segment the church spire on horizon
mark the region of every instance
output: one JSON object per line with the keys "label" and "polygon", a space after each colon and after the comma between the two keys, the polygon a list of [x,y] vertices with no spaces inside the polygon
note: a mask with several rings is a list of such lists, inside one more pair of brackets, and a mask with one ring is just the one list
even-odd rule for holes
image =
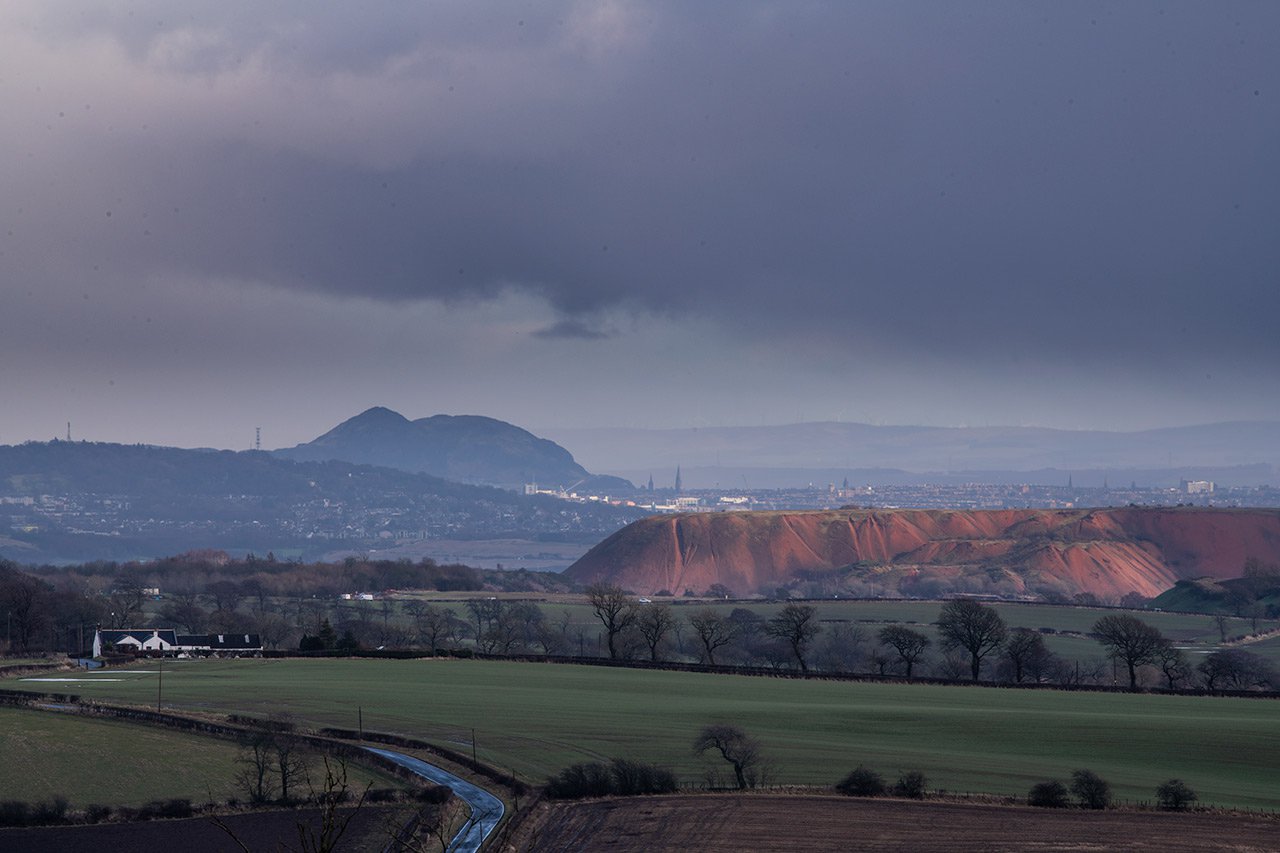
{"label": "church spire on horizon", "polygon": [[676,472],[674,489],[676,493],[680,493],[682,490],[682,480],[680,467],[678,464]]}

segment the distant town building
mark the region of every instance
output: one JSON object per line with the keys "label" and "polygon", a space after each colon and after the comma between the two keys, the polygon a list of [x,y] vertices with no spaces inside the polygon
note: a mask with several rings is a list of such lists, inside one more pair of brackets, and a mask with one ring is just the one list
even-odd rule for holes
{"label": "distant town building", "polygon": [[1215,485],[1213,481],[1199,480],[1190,481],[1184,480],[1182,483],[1182,490],[1187,494],[1212,494],[1215,490]]}

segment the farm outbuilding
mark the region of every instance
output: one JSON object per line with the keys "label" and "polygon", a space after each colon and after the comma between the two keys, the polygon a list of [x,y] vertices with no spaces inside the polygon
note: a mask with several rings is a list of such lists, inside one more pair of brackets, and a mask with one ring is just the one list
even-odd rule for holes
{"label": "farm outbuilding", "polygon": [[187,635],[177,635],[175,629],[160,629],[156,628],[111,630],[98,628],[95,633],[93,648],[93,657],[100,657],[105,650],[133,651],[137,653],[156,654],[167,656],[259,656],[263,649],[260,635],[248,633],[234,633]]}

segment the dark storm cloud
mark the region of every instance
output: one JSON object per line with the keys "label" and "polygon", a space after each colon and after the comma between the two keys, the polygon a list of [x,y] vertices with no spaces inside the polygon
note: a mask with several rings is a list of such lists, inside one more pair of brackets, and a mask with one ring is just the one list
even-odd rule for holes
{"label": "dark storm cloud", "polygon": [[404,5],[322,12],[312,5],[213,4],[176,15],[170,3],[31,11],[40,41],[52,45],[106,38],[121,49],[119,112],[87,120],[73,79],[58,104],[36,96],[34,82],[10,74],[4,85],[30,121],[49,125],[50,149],[33,130],[25,144],[27,199],[4,215],[23,234],[5,247],[33,278],[79,276],[90,289],[155,275],[210,276],[389,301],[486,299],[515,287],[545,297],[562,317],[542,337],[604,337],[591,318],[616,309],[709,319],[728,329],[780,343],[807,338],[860,353],[886,349],[981,361],[1111,359],[1278,363],[1280,340],[1271,327],[1280,305],[1280,165],[1280,8],[1272,4],[731,4]]}

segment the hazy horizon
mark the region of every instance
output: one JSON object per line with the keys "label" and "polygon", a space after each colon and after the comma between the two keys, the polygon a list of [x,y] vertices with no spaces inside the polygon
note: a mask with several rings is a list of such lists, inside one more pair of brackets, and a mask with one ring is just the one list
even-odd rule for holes
{"label": "hazy horizon", "polygon": [[1115,431],[1280,418],[1280,240],[1280,5],[982,3],[978,5],[558,2],[525,8],[457,2],[362,9],[304,4],[113,2],[77,5],[16,0],[0,8],[0,186],[0,443],[72,438],[233,449],[293,446],[376,404],[415,418],[440,413],[488,415],[535,431],[610,426],[676,428],[830,421],[927,426],[1021,425]]}

